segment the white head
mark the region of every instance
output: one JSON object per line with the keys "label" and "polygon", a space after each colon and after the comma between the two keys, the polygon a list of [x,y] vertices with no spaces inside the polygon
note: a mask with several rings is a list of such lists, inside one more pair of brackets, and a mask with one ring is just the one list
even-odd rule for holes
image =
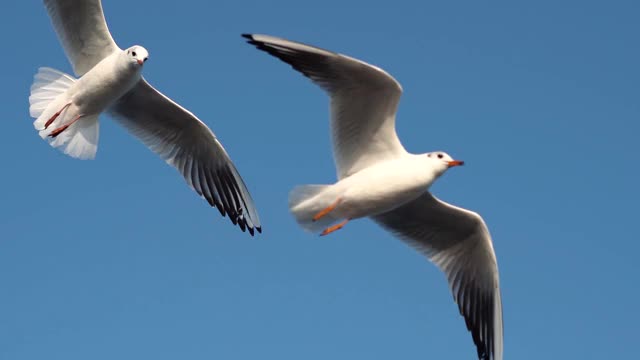
{"label": "white head", "polygon": [[142,66],[147,60],[149,55],[148,51],[143,47],[138,45],[134,45],[126,50],[127,56],[131,63],[138,66]]}
{"label": "white head", "polygon": [[452,167],[464,165],[464,161],[455,160],[449,155],[447,153],[439,151],[434,152],[426,153],[426,156],[431,163],[434,164],[438,176],[442,175],[446,170]]}

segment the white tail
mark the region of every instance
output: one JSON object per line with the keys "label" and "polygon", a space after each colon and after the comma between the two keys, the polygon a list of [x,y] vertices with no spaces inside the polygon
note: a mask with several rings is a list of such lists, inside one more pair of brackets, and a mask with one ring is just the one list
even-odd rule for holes
{"label": "white tail", "polygon": [[[48,141],[51,146],[58,148],[71,157],[82,159],[94,159],[96,154],[99,135],[98,115],[84,116],[54,138],[48,136],[53,130],[73,120],[75,115],[72,107],[64,108],[71,101],[67,91],[77,80],[68,75],[54,69],[44,67],[39,69],[34,78],[29,99],[30,105],[30,115],[35,118],[34,125],[40,136]],[[57,112],[65,108],[50,126],[45,130],[45,123]]]}
{"label": "white tail", "polygon": [[293,188],[289,195],[289,208],[299,225],[308,231],[318,233],[341,219],[335,216],[335,214],[330,212],[315,222],[313,218],[317,213],[330,206],[337,198],[330,192],[324,192],[333,186],[331,185],[303,185]]}

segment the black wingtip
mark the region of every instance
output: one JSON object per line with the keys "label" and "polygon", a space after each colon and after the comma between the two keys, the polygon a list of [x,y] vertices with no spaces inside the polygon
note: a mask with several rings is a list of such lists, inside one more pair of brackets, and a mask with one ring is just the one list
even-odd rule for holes
{"label": "black wingtip", "polygon": [[[257,233],[261,234],[262,232],[262,231],[261,227],[251,226],[250,227],[247,223],[246,228],[251,236],[255,236],[257,230]],[[244,230],[243,231],[244,233]]]}
{"label": "black wingtip", "polygon": [[238,220],[238,225],[242,231],[242,232],[246,232],[247,227],[248,227],[245,219],[243,218],[242,218]]}
{"label": "black wingtip", "polygon": [[240,35],[247,40],[246,42],[251,45],[255,46],[260,49],[264,50],[266,49],[265,44],[264,42],[256,40],[253,34],[249,34],[245,33]]}

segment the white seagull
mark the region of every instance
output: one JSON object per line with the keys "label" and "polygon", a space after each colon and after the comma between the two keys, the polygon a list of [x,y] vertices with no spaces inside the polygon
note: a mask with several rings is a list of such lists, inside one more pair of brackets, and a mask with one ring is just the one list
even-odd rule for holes
{"label": "white seagull", "polygon": [[103,112],[108,112],[121,124],[153,151],[182,174],[188,184],[213,207],[217,207],[222,215],[228,214],[231,221],[244,231],[248,230],[253,235],[255,230],[261,233],[261,225],[252,199],[243,181],[224,148],[210,129],[194,115],[152,87],[141,75],[142,69],[149,55],[146,49],[138,45],[123,50],[118,47],[108,30],[100,0],[44,0],[45,6],[58,36],[71,63],[78,79],[50,68],[40,68],[35,76],[29,99],[31,116],[35,118],[34,125],[42,138],[72,157],[82,159],[94,159],[97,149],[99,130],[98,116]]}
{"label": "white seagull", "polygon": [[402,147],[395,130],[395,116],[402,89],[399,83],[382,69],[347,56],[303,44],[265,35],[243,34],[249,43],[289,64],[325,90],[330,97],[333,150],[339,182],[331,185],[305,185],[294,188],[290,193],[289,206],[298,223],[306,229],[315,232],[323,229],[322,236],[342,228],[349,220],[365,217],[369,217],[422,252],[445,273],[455,300],[475,343],[479,359],[503,360],[503,332],[502,309],[497,262],[487,226],[477,213],[450,205],[434,197],[428,190],[431,184],[449,168],[463,164],[443,152],[432,152],[424,154],[410,154]]}

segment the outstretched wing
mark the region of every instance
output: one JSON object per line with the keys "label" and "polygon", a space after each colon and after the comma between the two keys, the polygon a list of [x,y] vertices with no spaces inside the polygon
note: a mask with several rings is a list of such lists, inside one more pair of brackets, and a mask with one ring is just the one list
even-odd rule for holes
{"label": "outstretched wing", "polygon": [[243,231],[247,230],[253,235],[255,230],[261,232],[260,221],[252,199],[243,181],[226,151],[211,130],[193,114],[162,94],[142,79],[134,88],[117,101],[110,111],[120,123],[169,164],[175,167],[184,177],[189,186],[209,202],[210,206],[217,207],[222,215],[228,214],[233,224],[237,224]]}
{"label": "outstretched wing", "polygon": [[43,0],[55,30],[62,44],[66,54],[73,67],[74,71],[78,77],[82,76],[104,58],[119,49],[108,30],[100,0]]}
{"label": "outstretched wing", "polygon": [[266,35],[244,34],[249,43],[289,64],[296,70],[309,78],[329,94],[331,102],[331,125],[334,156],[339,179],[344,178],[368,166],[373,163],[400,156],[406,153],[397,136],[395,128],[395,116],[402,90],[400,84],[384,70],[350,57],[311,46]]}
{"label": "outstretched wing", "polygon": [[375,221],[422,252],[445,273],[455,300],[476,345],[479,359],[503,360],[503,332],[502,309],[497,263],[490,235],[485,223],[478,214],[443,202],[427,192],[417,199],[386,213],[372,217]]}

